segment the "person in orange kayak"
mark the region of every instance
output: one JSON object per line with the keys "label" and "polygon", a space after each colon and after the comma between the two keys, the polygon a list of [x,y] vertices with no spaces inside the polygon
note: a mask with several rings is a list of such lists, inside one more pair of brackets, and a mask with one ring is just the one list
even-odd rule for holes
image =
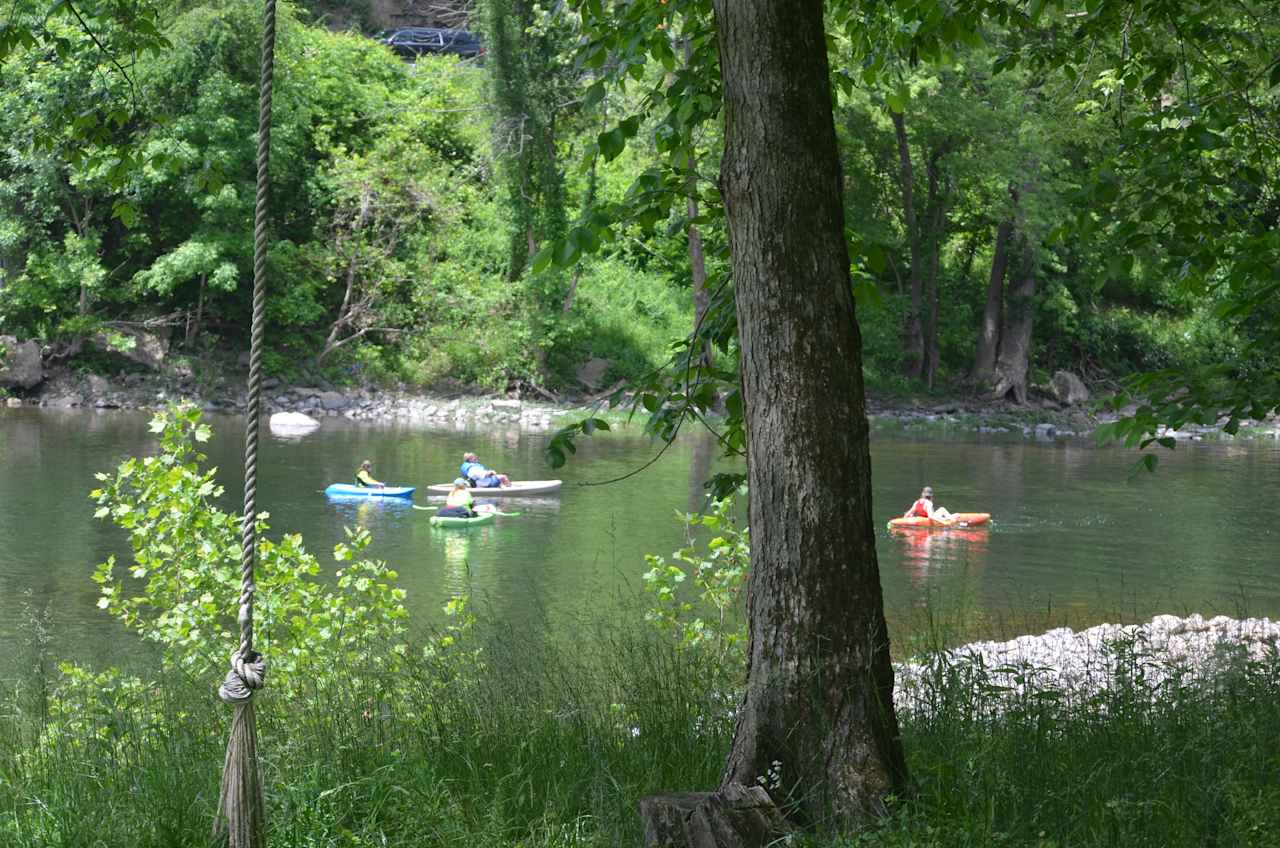
{"label": "person in orange kayak", "polygon": [[930,486],[924,486],[920,496],[904,514],[902,518],[925,517],[937,521],[946,521],[953,520],[955,516],[946,508],[934,506],[933,501],[934,492]]}

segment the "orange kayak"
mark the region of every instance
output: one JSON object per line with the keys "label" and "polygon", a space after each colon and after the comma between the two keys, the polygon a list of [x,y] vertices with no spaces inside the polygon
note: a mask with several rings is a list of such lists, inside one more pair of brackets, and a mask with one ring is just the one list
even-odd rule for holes
{"label": "orange kayak", "polygon": [[989,513],[954,513],[952,519],[948,521],[936,521],[926,517],[894,518],[888,522],[889,529],[942,529],[956,527],[971,527],[986,524],[991,517]]}

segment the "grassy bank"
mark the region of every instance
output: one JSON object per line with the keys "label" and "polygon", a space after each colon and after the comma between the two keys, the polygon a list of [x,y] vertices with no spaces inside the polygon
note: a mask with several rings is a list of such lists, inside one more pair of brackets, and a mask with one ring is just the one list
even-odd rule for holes
{"label": "grassy bank", "polygon": [[[649,792],[714,786],[733,731],[724,677],[642,627],[614,623],[554,644],[481,627],[454,644],[462,653],[420,655],[390,679],[317,665],[307,685],[286,702],[267,689],[260,699],[260,725],[272,846],[597,846],[640,845],[635,799]],[[903,715],[903,732],[917,791],[876,832],[811,845],[1016,845],[1131,846],[1272,844],[1280,819],[1280,664],[1242,662],[1204,686],[1178,678],[1156,686],[1143,671],[1161,659],[1132,654],[1129,674],[1116,688],[1070,707],[1053,692],[1033,691],[1014,697],[992,685],[980,669],[952,669],[936,677],[936,707],[929,715]],[[0,727],[0,843],[9,846],[202,846],[214,844],[209,834],[230,713],[213,696],[214,681],[171,676],[141,687],[119,673],[92,678],[30,672],[6,683]]]}

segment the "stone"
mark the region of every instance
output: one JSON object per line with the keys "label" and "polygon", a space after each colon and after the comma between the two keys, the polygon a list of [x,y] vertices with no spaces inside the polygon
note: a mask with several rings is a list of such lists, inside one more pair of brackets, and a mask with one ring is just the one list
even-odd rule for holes
{"label": "stone", "polygon": [[22,403],[21,399],[15,397],[11,397],[6,399],[6,405],[11,408],[21,407]]}
{"label": "stone", "polygon": [[111,385],[109,381],[104,377],[96,374],[88,375],[87,382],[87,389],[90,395],[96,397],[100,397],[110,391]]}
{"label": "stone", "polygon": [[322,393],[320,389],[312,387],[295,387],[291,390],[295,395],[301,398],[307,398],[319,396]]}
{"label": "stone", "polygon": [[97,333],[87,340],[88,345],[103,352],[119,357],[151,370],[159,370],[165,361],[169,348],[169,339],[167,333],[151,332],[139,328],[127,327]]}
{"label": "stone", "polygon": [[269,428],[274,435],[299,435],[311,432],[320,426],[320,422],[306,414],[295,412],[279,412],[269,417]]}
{"label": "stone", "polygon": [[30,389],[42,382],[44,377],[40,345],[33,341],[20,342],[15,336],[0,336],[0,387],[10,389]]}
{"label": "stone", "polygon": [[517,411],[521,409],[523,405],[521,400],[516,399],[502,399],[492,401],[491,406],[496,409],[503,410],[513,410]]}
{"label": "stone", "polygon": [[593,357],[586,362],[577,369],[575,375],[579,382],[592,391],[597,389],[611,366],[611,361],[603,358]]}
{"label": "stone", "polygon": [[1057,432],[1057,428],[1053,423],[1043,422],[1035,425],[1035,433],[1038,438],[1054,438]]}
{"label": "stone", "polygon": [[242,351],[237,358],[237,366],[244,368],[248,368],[251,361],[251,355],[250,351]]}
{"label": "stone", "polygon": [[262,390],[272,390],[280,386],[280,379],[273,377],[269,377],[262,381]]}
{"label": "stone", "polygon": [[1060,403],[1070,406],[1088,402],[1091,396],[1089,391],[1081,379],[1073,373],[1063,370],[1054,373],[1052,377],[1052,387],[1055,396]]}
{"label": "stone", "polygon": [[340,392],[332,391],[321,392],[320,399],[321,406],[327,411],[338,411],[343,410],[350,406],[350,399]]}

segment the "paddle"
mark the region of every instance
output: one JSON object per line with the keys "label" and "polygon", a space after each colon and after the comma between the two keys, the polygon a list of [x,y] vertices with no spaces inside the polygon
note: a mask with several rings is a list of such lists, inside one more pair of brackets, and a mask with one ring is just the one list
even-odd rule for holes
{"label": "paddle", "polygon": [[[522,514],[519,512],[505,512],[493,509],[492,514],[505,517],[514,517]],[[414,504],[412,508],[425,511],[436,511],[442,507],[436,506],[421,506]]]}

